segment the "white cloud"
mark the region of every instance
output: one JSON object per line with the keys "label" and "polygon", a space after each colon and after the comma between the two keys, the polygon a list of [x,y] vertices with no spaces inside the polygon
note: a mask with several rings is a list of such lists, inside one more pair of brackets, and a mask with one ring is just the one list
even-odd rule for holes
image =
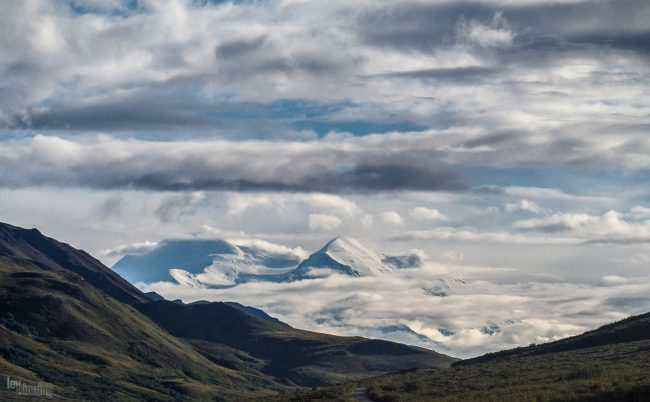
{"label": "white cloud", "polygon": [[650,208],[645,207],[637,205],[632,208],[631,207],[630,213],[633,218],[638,219],[650,219]]}
{"label": "white cloud", "polygon": [[512,45],[515,35],[514,31],[510,28],[507,22],[501,13],[496,13],[489,24],[484,24],[475,20],[467,21],[464,19],[461,20],[457,28],[457,34],[460,41],[467,42],[483,47],[502,48]]}
{"label": "white cloud", "polygon": [[525,199],[521,199],[518,203],[507,203],[504,208],[507,213],[513,213],[519,211],[526,211],[535,214],[539,214],[543,212],[542,208],[534,202]]}
{"label": "white cloud", "polygon": [[321,214],[309,214],[308,220],[309,228],[313,231],[331,231],[341,226],[342,221],[339,217],[331,215]]}
{"label": "white cloud", "polygon": [[623,277],[616,275],[606,275],[601,278],[601,282],[605,285],[607,286],[614,285],[618,285],[623,284],[627,282],[627,279]]}
{"label": "white cloud", "polygon": [[[650,308],[650,282],[646,280],[629,280],[615,276],[603,277],[603,286],[568,282],[551,279],[543,281],[532,276],[521,275],[510,284],[498,284],[499,279],[519,275],[516,271],[446,264],[428,263],[422,267],[374,277],[353,278],[335,275],[329,277],[290,283],[250,283],[224,290],[193,288],[163,283],[149,285],[144,290],[154,290],[170,298],[181,298],[187,302],[201,299],[230,300],[259,307],[294,326],[332,334],[378,337],[416,344],[460,356],[471,356],[494,350],[550,341],[575,334]],[[381,327],[401,325],[428,337],[430,341],[423,341],[406,333],[382,332]],[[635,308],[631,309],[620,302],[624,299],[635,300]]]}
{"label": "white cloud", "polygon": [[446,216],[436,209],[423,207],[416,207],[411,210],[409,215],[413,218],[418,220],[441,221],[447,221],[448,219]]}
{"label": "white cloud", "polygon": [[650,242],[650,221],[637,222],[625,220],[625,215],[614,210],[610,210],[601,215],[593,215],[582,213],[556,213],[551,216],[543,218],[517,221],[514,226],[518,229],[523,230],[553,233],[560,233],[564,232],[587,241],[602,242]]}
{"label": "white cloud", "polygon": [[128,254],[136,254],[145,252],[150,250],[154,248],[158,245],[158,242],[145,241],[143,242],[138,242],[128,245],[121,245],[113,248],[101,250],[97,253],[101,257],[111,257],[122,256]]}
{"label": "white cloud", "polygon": [[410,231],[391,237],[392,240],[399,241],[436,240],[454,242],[476,242],[499,243],[518,245],[574,245],[583,244],[583,240],[569,236],[535,236],[528,234],[516,233],[512,233],[505,231],[482,231],[471,228],[463,228],[442,227],[434,229]]}
{"label": "white cloud", "polygon": [[252,247],[256,249],[268,252],[272,254],[285,255],[292,255],[305,260],[309,255],[307,251],[300,247],[291,248],[281,244],[275,243],[261,239],[249,238],[227,238],[228,241],[238,246],[245,246]]}
{"label": "white cloud", "polygon": [[379,214],[380,219],[383,223],[391,225],[401,225],[404,223],[403,219],[400,214],[395,211],[387,211]]}

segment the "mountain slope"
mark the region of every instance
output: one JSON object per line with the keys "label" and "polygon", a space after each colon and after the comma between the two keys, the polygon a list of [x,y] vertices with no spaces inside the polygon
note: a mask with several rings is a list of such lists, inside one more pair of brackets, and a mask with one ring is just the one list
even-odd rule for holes
{"label": "mountain slope", "polygon": [[541,345],[512,349],[458,362],[448,369],[438,370],[420,369],[380,376],[350,386],[330,388],[326,397],[320,397],[322,393],[296,394],[293,400],[324,400],[343,399],[351,394],[353,389],[367,387],[371,398],[376,401],[483,401],[487,400],[530,401],[650,401],[650,312],[610,324],[584,334]]}
{"label": "mountain slope", "polygon": [[650,313],[630,317],[624,320],[609,324],[588,332],[575,336],[544,344],[539,345],[535,345],[487,354],[479,357],[458,362],[457,365],[466,365],[487,362],[498,359],[514,357],[520,357],[576,350],[607,345],[613,345],[621,343],[638,341],[650,339]]}
{"label": "mountain slope", "polygon": [[172,334],[178,337],[220,344],[236,349],[265,362],[259,371],[275,377],[285,378],[299,385],[312,386],[328,384],[398,370],[416,367],[447,367],[456,359],[424,349],[391,342],[354,337],[340,337],[299,330],[259,319],[222,303],[182,305],[165,301],[139,305],[140,310]]}
{"label": "mountain slope", "polygon": [[286,270],[295,267],[300,261],[295,255],[285,253],[271,252],[252,247],[238,246],[224,240],[171,240],[164,241],[153,249],[138,255],[126,255],[113,265],[113,269],[132,283],[143,282],[171,281],[172,280],[193,286],[207,287],[231,286],[237,283],[262,276],[271,280],[276,276],[284,274]]}
{"label": "mountain slope", "polygon": [[339,337],[298,330],[274,321],[262,312],[244,306],[215,303],[186,305],[167,301],[150,301],[157,295],[146,295],[84,252],[44,236],[37,231],[0,224],[0,361],[0,367],[27,380],[48,382],[56,386],[56,393],[69,398],[134,400],[209,399],[220,397],[244,398],[271,394],[286,384],[320,385],[412,367],[447,367],[456,359],[427,350],[384,341]]}
{"label": "mountain slope", "polygon": [[192,347],[170,335],[132,307],[106,295],[74,273],[62,270],[49,270],[26,262],[0,256],[0,361],[14,368],[14,373],[27,381],[48,383],[53,385],[56,394],[67,399],[77,398],[95,400],[144,400],[210,399],[224,396],[239,397],[269,394],[264,388],[271,389],[280,387],[264,376],[238,372],[216,364],[195,351]]}
{"label": "mountain slope", "polygon": [[93,285],[119,301],[131,304],[149,301],[139,290],[84,251],[75,249],[69,245],[43,235],[36,229],[25,229],[6,224],[0,222],[0,256],[5,256],[17,261],[24,261],[40,267],[55,270],[64,270],[74,272]]}
{"label": "mountain slope", "polygon": [[289,280],[298,280],[325,276],[333,272],[356,277],[367,276],[371,276],[392,271],[392,267],[385,263],[383,257],[367,248],[355,239],[344,237],[339,237],[331,240],[324,247],[313,254],[288,275]]}

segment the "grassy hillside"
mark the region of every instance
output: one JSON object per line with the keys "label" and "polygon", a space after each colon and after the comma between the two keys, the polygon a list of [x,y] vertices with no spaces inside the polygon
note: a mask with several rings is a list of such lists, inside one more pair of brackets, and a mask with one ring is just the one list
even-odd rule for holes
{"label": "grassy hillside", "polygon": [[166,301],[138,305],[141,311],[172,334],[178,337],[202,341],[192,343],[200,350],[215,355],[209,349],[211,343],[221,344],[241,351],[253,359],[255,368],[269,375],[286,379],[298,385],[311,386],[330,384],[412,367],[448,367],[456,359],[424,349],[385,341],[353,337],[340,337],[300,330],[259,319],[223,303],[183,305]]}
{"label": "grassy hillside", "polygon": [[455,359],[427,350],[384,341],[338,337],[294,329],[255,309],[219,303],[185,305],[164,301],[155,302],[88,254],[43,235],[35,229],[24,229],[0,223],[0,369],[21,379],[55,384],[57,393],[68,398],[133,400],[226,399],[267,396],[295,385],[324,385],[414,367],[448,367]]}
{"label": "grassy hillside", "polygon": [[369,396],[377,402],[410,401],[620,401],[650,401],[650,313],[626,319],[577,336],[541,345],[512,349],[458,362],[451,368],[436,370],[419,369],[384,375],[358,382],[311,392],[302,391],[293,394],[291,398],[296,401],[315,400],[350,400],[353,390],[367,386]]}
{"label": "grassy hillside", "polygon": [[601,401],[650,401],[650,341],[646,340],[568,351],[522,357],[510,357],[489,362],[455,367],[439,371],[421,370],[382,376],[367,382],[370,396],[378,402],[397,401]]}
{"label": "grassy hillside", "polygon": [[150,301],[147,297],[135,287],[97,260],[82,250],[78,250],[67,244],[45,236],[36,229],[25,229],[6,224],[0,222],[0,255],[10,258],[16,261],[23,261],[36,266],[52,270],[74,272],[85,280],[108,295],[122,302],[132,304]]}
{"label": "grassy hillside", "polygon": [[519,357],[537,355],[564,351],[568,351],[585,348],[650,339],[650,313],[646,313],[641,315],[630,317],[621,321],[605,325],[595,330],[589,331],[579,335],[540,345],[535,345],[491,353],[475,358],[465,360],[455,364],[464,365],[486,362],[507,357]]}
{"label": "grassy hillside", "polygon": [[[189,345],[168,334],[131,306],[121,303],[99,291],[75,273],[58,270],[51,270],[0,256],[0,360],[2,372],[28,381],[54,384],[56,394],[69,399],[116,400],[169,400],[188,399],[205,400],[241,398],[268,395],[280,386],[264,376],[253,371],[241,372],[221,366],[198,353]],[[4,400],[14,394],[0,388],[0,399]]]}

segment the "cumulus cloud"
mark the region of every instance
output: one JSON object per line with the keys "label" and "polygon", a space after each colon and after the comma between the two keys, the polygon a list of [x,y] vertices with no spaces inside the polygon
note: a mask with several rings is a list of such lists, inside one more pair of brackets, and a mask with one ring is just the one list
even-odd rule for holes
{"label": "cumulus cloud", "polygon": [[564,232],[591,242],[618,243],[638,242],[645,243],[650,241],[650,220],[638,222],[626,220],[624,215],[614,210],[610,210],[601,215],[592,215],[584,213],[557,213],[544,218],[517,221],[514,226],[521,230],[554,233]]}
{"label": "cumulus cloud", "polygon": [[158,242],[144,241],[146,242],[137,242],[132,244],[126,245],[121,245],[113,248],[101,250],[97,253],[101,257],[111,257],[122,256],[128,254],[138,254],[146,252],[153,249],[158,246]]}
{"label": "cumulus cloud", "polygon": [[309,214],[308,220],[309,228],[314,231],[320,230],[327,231],[331,231],[342,225],[342,221],[339,217],[331,215],[321,214]]}
{"label": "cumulus cloud", "polygon": [[535,214],[540,214],[543,210],[539,205],[534,202],[524,199],[516,203],[507,203],[504,208],[506,212],[513,213],[519,211],[524,211],[529,212]]}
{"label": "cumulus cloud", "polygon": [[398,212],[394,211],[387,211],[379,214],[380,219],[383,223],[391,225],[401,225],[405,222],[401,216]]}
{"label": "cumulus cloud", "polygon": [[419,220],[437,221],[438,220],[445,221],[449,219],[446,216],[436,209],[423,207],[415,207],[410,211],[409,215],[413,218]]}

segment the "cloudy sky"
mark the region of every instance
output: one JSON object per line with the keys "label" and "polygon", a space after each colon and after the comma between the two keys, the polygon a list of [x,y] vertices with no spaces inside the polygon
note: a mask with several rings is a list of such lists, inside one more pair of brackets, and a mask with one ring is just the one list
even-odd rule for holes
{"label": "cloudy sky", "polygon": [[[383,253],[419,252],[434,266],[483,281],[485,275],[498,290],[526,299],[493,300],[496,307],[520,302],[530,320],[558,323],[549,338],[650,309],[649,299],[620,302],[621,294],[637,291],[623,285],[650,276],[650,189],[650,4],[645,0],[431,0],[357,1],[257,0],[245,1],[31,0],[1,4],[0,22],[0,221],[35,228],[97,255],[109,265],[124,254],[169,238],[222,238],[247,242],[263,240],[307,256],[337,234],[351,235]],[[264,289],[248,304],[267,305],[279,294],[293,294],[296,289]],[[563,316],[567,294],[593,298]],[[316,327],[299,312],[274,310],[297,325]],[[483,296],[466,294],[464,314],[474,304],[490,304]],[[405,298],[400,311],[378,311],[376,315],[414,315]],[[353,290],[337,287],[341,293],[328,298],[331,303]],[[575,322],[594,310],[599,318]],[[524,335],[503,344],[529,341]],[[400,278],[402,292],[412,278]],[[539,285],[533,278],[554,278]]]}

